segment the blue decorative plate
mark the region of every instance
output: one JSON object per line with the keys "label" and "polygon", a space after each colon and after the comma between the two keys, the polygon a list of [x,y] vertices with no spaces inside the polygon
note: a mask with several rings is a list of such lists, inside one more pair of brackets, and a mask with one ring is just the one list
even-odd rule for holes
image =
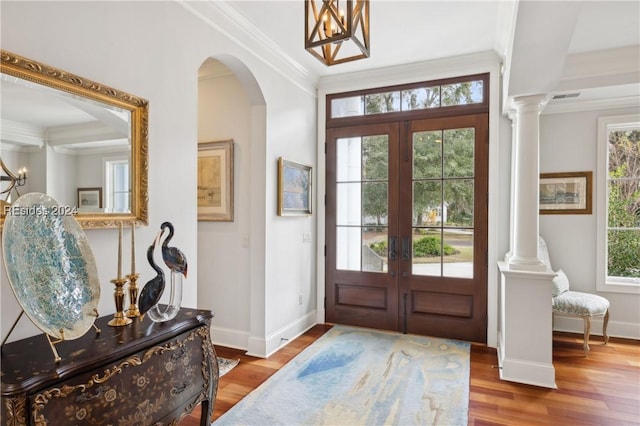
{"label": "blue decorative plate", "polygon": [[71,340],[83,336],[95,322],[100,292],[100,286],[94,257],[84,232],[75,218],[69,214],[68,209],[46,194],[28,193],[17,199],[11,206],[5,219],[2,240],[5,266],[12,289],[23,310],[36,326],[49,335],[58,339]]}

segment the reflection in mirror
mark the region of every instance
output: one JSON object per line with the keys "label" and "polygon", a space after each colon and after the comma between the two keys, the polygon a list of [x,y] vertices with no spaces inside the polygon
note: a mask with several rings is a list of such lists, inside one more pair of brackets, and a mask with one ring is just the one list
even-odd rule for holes
{"label": "reflection in mirror", "polygon": [[[46,193],[78,214],[77,219],[86,227],[99,227],[114,226],[118,221],[136,219],[145,224],[147,220],[147,101],[128,94],[39,63],[2,51],[2,64],[0,78],[1,108],[0,156],[3,166],[0,194],[3,204],[12,203],[19,195],[31,192]],[[81,194],[100,194],[100,200],[94,197],[90,203]],[[23,172],[27,176],[17,184],[13,179]],[[96,192],[85,192],[89,188]]]}

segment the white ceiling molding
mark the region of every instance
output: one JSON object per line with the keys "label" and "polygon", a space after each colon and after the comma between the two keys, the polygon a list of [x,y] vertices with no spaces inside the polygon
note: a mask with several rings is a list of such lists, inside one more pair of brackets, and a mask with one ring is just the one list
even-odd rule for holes
{"label": "white ceiling molding", "polygon": [[234,42],[275,71],[312,96],[316,96],[316,87],[317,77],[312,74],[304,67],[296,61],[247,19],[226,3],[220,1],[188,2],[180,0],[178,3],[195,16]]}
{"label": "white ceiling molding", "polygon": [[580,96],[570,99],[552,100],[542,113],[549,114],[636,107],[640,107],[640,46],[628,46],[613,49],[573,54],[567,57],[564,66],[563,73],[554,92],[556,94],[576,92],[580,92]]}
{"label": "white ceiling molding", "polygon": [[555,114],[600,110],[605,110],[623,108],[631,108],[640,106],[640,95],[625,97],[601,99],[592,99],[581,101],[575,101],[563,103],[548,103],[544,110],[540,114]]}
{"label": "white ceiling molding", "polygon": [[6,149],[9,145],[22,145],[40,148],[44,145],[45,136],[43,130],[37,127],[24,124],[13,121],[2,119],[0,130],[0,138],[3,142],[2,149]]}
{"label": "white ceiling molding", "polygon": [[336,93],[417,82],[490,72],[495,72],[501,63],[499,56],[493,51],[484,52],[447,58],[374,69],[342,74],[324,76],[320,78],[319,89],[327,93]]}
{"label": "white ceiling molding", "polygon": [[106,154],[110,155],[117,154],[122,154],[126,155],[130,154],[130,148],[122,145],[114,146],[100,146],[93,148],[81,147],[81,148],[71,145],[69,146],[52,146],[51,148],[55,153],[77,156],[102,155]]}
{"label": "white ceiling molding", "polygon": [[500,9],[499,21],[501,25],[496,30],[502,29],[504,32],[501,38],[497,32],[496,39],[496,48],[503,64],[501,72],[502,76],[501,83],[501,105],[503,111],[507,111],[508,99],[508,85],[510,80],[511,66],[511,60],[514,43],[518,12],[519,0],[515,0],[512,2],[501,2]]}
{"label": "white ceiling molding", "polygon": [[574,54],[567,56],[564,66],[563,72],[556,89],[558,91],[583,90],[581,89],[640,83],[640,45],[591,52]]}
{"label": "white ceiling molding", "polygon": [[20,145],[8,142],[4,140],[0,140],[2,141],[2,151],[12,152],[29,153],[41,152],[43,148],[33,145]]}
{"label": "white ceiling molding", "polygon": [[503,60],[510,57],[515,33],[518,7],[519,0],[515,0],[513,1],[506,1],[500,2],[498,9],[498,17],[495,29],[494,44],[494,49]]}
{"label": "white ceiling molding", "polygon": [[80,145],[98,142],[102,144],[113,145],[115,140],[118,145],[128,144],[128,135],[124,135],[118,131],[114,130],[99,121],[66,126],[61,126],[53,128],[48,128],[46,137],[47,143],[52,146],[69,145],[76,144]]}

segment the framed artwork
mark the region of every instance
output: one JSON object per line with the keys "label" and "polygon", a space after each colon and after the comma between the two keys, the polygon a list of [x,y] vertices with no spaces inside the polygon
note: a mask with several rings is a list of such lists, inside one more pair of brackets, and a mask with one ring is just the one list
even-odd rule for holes
{"label": "framed artwork", "polygon": [[592,214],[592,171],[585,172],[553,173],[544,173],[540,174],[539,201],[540,214]]}
{"label": "framed artwork", "polygon": [[280,157],[278,160],[278,206],[277,213],[280,216],[307,215],[312,215],[312,168],[311,166],[290,161]]}
{"label": "framed artwork", "polygon": [[79,210],[95,210],[103,208],[102,195],[102,187],[95,187],[93,188],[77,188],[77,206]]}
{"label": "framed artwork", "polygon": [[198,221],[234,221],[234,202],[233,139],[229,140],[200,143],[198,145],[197,182],[197,193]]}

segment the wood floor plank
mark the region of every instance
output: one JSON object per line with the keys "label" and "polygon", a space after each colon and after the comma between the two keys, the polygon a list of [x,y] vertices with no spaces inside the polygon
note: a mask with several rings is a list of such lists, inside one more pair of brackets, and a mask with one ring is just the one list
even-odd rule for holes
{"label": "wood floor plank", "polygon": [[[468,425],[473,426],[552,425],[588,426],[599,425],[640,425],[640,341],[612,338],[606,346],[600,336],[594,336],[591,341],[591,352],[585,357],[582,348],[582,335],[567,333],[554,333],[553,359],[558,389],[548,389],[499,380],[496,349],[476,344],[471,344],[469,411]],[[261,359],[248,356],[242,350],[215,346],[217,355],[240,360],[239,365],[220,379],[212,420],[216,419],[326,332],[332,326],[326,325],[317,325],[267,359]],[[180,426],[198,425],[199,413],[198,409],[181,421]]]}

